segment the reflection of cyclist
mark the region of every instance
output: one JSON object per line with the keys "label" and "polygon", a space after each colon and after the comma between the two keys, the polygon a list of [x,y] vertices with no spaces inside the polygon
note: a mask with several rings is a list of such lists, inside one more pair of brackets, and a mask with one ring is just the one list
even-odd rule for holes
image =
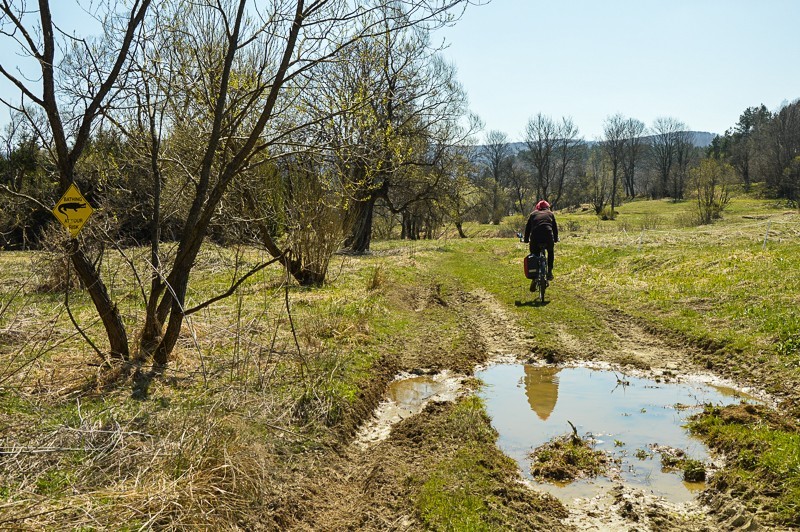
{"label": "reflection of cyclist", "polygon": [[549,202],[542,200],[536,204],[534,211],[530,215],[526,224],[524,235],[524,242],[530,242],[530,253],[538,253],[540,246],[547,250],[547,257],[548,267],[547,280],[553,280],[554,250],[554,243],[559,241],[557,224],[554,214],[551,212]]}

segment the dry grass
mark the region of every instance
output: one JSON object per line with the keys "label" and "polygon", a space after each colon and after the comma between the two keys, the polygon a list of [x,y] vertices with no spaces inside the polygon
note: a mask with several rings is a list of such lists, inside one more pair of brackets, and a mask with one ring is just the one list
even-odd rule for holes
{"label": "dry grass", "polygon": [[[3,390],[2,437],[0,441],[0,472],[3,487],[0,491],[0,527],[19,527],[35,529],[74,529],[97,526],[112,529],[138,529],[235,528],[248,521],[266,522],[279,516],[266,515],[262,503],[284,489],[273,472],[287,468],[285,458],[295,455],[299,449],[331,445],[332,437],[314,426],[312,415],[302,424],[295,414],[307,380],[301,382],[293,365],[282,371],[277,363],[260,360],[265,373],[237,381],[215,367],[207,379],[209,387],[202,387],[198,367],[189,368],[186,360],[163,380],[152,382],[148,401],[132,400],[126,388],[100,395],[92,393],[60,395],[61,389],[40,390],[35,394]],[[79,373],[68,376],[78,381],[86,377]],[[320,411],[326,404],[321,400],[314,405]]]}
{"label": "dry grass", "polygon": [[[303,481],[315,470],[315,489],[325,489],[319,462],[334,457],[356,421],[366,416],[375,397],[392,366],[378,357],[403,355],[411,367],[454,367],[460,356],[468,369],[478,355],[465,351],[469,338],[452,302],[446,290],[460,283],[473,284],[513,301],[512,290],[518,275],[517,244],[511,239],[500,241],[409,243],[376,244],[373,256],[337,259],[324,289],[290,288],[288,310],[284,300],[285,276],[279,268],[267,269],[247,282],[236,295],[188,318],[177,349],[164,375],[139,384],[146,393],[136,396],[133,382],[108,380],[95,353],[77,335],[66,314],[63,294],[38,293],[22,272],[30,271],[31,254],[0,254],[0,454],[0,528],[45,529],[224,529],[288,528],[308,517],[295,513],[309,507],[316,494]],[[738,238],[763,239],[764,221],[696,230],[646,231],[639,250],[639,233],[580,219],[581,232],[564,239],[559,257],[566,283],[598,296],[638,293],[661,272],[679,267],[670,249],[701,240],[718,245]],[[263,260],[257,250],[227,250],[208,245],[199,258],[190,294],[193,304],[225,291],[231,284],[231,266]],[[101,266],[131,332],[141,324],[141,299],[127,264],[107,256]],[[556,292],[558,304],[547,307],[547,317],[564,322],[576,338],[593,338],[599,326],[564,292]],[[85,293],[74,291],[69,301],[77,322],[102,346],[102,331]],[[773,223],[770,239],[796,239],[796,225]],[[708,293],[695,277],[699,289],[678,294],[700,306]],[[143,272],[146,250],[126,250]],[[775,264],[774,283],[793,279]],[[796,299],[796,291],[785,290],[772,297]],[[612,275],[611,262],[631,275]],[[657,211],[668,228],[672,219]],[[655,223],[644,212],[641,223]],[[508,259],[495,248],[508,249]],[[486,351],[476,342],[474,353]]]}
{"label": "dry grass", "polygon": [[[0,266],[0,528],[45,529],[226,529],[281,528],[292,521],[292,486],[302,479],[302,464],[316,450],[338,446],[340,425],[352,431],[352,423],[345,423],[351,403],[358,400],[358,382],[375,356],[364,347],[356,358],[345,354],[368,340],[368,313],[374,310],[379,291],[368,292],[358,269],[342,263],[339,282],[348,287],[346,297],[334,289],[321,291],[291,289],[288,315],[281,270],[268,270],[243,288],[239,295],[205,309],[188,319],[168,370],[160,377],[140,383],[110,380],[97,355],[78,337],[65,312],[63,295],[40,293],[31,281],[20,289],[4,266],[23,271],[31,255],[8,254]],[[231,252],[210,246],[201,255],[191,296],[199,299],[221,292],[230,281]],[[133,331],[139,322],[136,292],[124,265],[117,265],[110,288],[118,296]],[[71,311],[90,337],[102,340],[102,332],[84,292],[76,291],[70,296]],[[130,255],[137,261],[145,254],[132,249]]]}
{"label": "dry grass", "polygon": [[145,406],[133,417],[115,409],[89,414],[78,409],[79,417],[26,436],[25,443],[3,447],[3,478],[13,481],[14,489],[4,504],[0,525],[52,529],[100,525],[104,528],[185,528],[194,527],[229,528],[241,516],[251,515],[253,505],[277,488],[266,472],[277,468],[277,457],[285,451],[286,441],[295,439],[289,431],[290,438],[255,438],[249,417],[258,411],[258,420],[270,419],[277,431],[282,416],[274,411],[276,402],[252,400],[242,409],[242,394],[221,394],[200,410],[184,405],[174,405],[157,414]]}

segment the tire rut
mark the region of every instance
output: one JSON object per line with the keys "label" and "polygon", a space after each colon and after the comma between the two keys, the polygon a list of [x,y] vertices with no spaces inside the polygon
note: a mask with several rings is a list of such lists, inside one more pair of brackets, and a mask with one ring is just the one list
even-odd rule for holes
{"label": "tire rut", "polygon": [[[313,530],[322,523],[326,528],[372,530],[415,530],[420,528],[403,486],[403,476],[418,467],[426,457],[418,455],[408,447],[407,436],[398,438],[391,433],[387,439],[365,447],[354,440],[334,459],[320,462],[312,495],[315,501],[292,530]],[[754,520],[738,508],[734,515],[717,516],[698,501],[676,505],[642,491],[619,483],[609,495],[589,500],[580,500],[565,505],[570,515],[560,523],[564,528],[579,530],[757,530]],[[672,374],[696,371],[695,354],[689,347],[682,348],[630,316],[586,303],[599,312],[609,335],[607,345],[588,346],[565,330],[560,331],[559,338],[568,359],[578,361],[590,358],[616,367],[648,372],[667,371]],[[451,293],[444,299],[436,289],[417,298],[415,306],[418,310],[430,305],[443,306],[457,313],[461,326],[469,330],[472,355],[476,369],[480,364],[526,362],[538,358],[532,348],[534,336],[518,324],[515,318],[494,296],[483,290]],[[413,420],[405,420],[403,427],[413,432]]]}

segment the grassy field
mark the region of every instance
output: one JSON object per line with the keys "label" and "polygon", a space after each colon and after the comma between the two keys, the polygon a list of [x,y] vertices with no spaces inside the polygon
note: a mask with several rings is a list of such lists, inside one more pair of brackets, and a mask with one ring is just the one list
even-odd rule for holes
{"label": "grassy field", "polygon": [[[693,226],[692,202],[636,201],[621,206],[616,221],[601,221],[589,211],[558,212],[561,235],[553,283],[546,306],[533,305],[520,265],[526,249],[513,235],[524,219],[513,216],[500,226],[467,226],[469,238],[414,242],[377,242],[368,257],[335,256],[327,286],[319,289],[286,288],[280,268],[268,269],[249,281],[238,294],[191,317],[165,376],[151,382],[145,398],[137,398],[127,382],[109,382],[99,366],[100,359],[74,330],[62,292],[44,292],[62,272],[55,257],[39,253],[0,253],[0,506],[0,527],[43,528],[252,528],[257,522],[270,528],[300,528],[313,512],[315,494],[327,481],[320,464],[339,460],[357,425],[367,417],[397,370],[448,369],[467,372],[485,356],[467,324],[470,308],[460,306],[458,295],[478,290],[491,294],[530,336],[532,354],[557,361],[565,356],[564,331],[586,347],[611,342],[606,316],[619,312],[695,349],[697,365],[773,393],[780,403],[780,423],[759,412],[744,418],[712,411],[695,428],[715,446],[736,458],[722,478],[742,494],[769,486],[768,501],[750,497],[776,524],[799,525],[800,453],[796,425],[800,412],[800,213],[772,201],[744,197],[733,200],[723,219],[711,226]],[[527,512],[542,512],[542,520],[564,515],[555,502],[536,502],[523,507],[489,496],[514,477],[514,467],[492,448],[495,436],[477,401],[468,400],[431,416],[425,427],[405,427],[407,434],[427,435],[423,465],[397,451],[398,479],[392,504],[375,502],[375,512],[392,512],[399,503],[429,528],[447,530],[453,515],[477,529],[514,524]],[[258,251],[207,247],[199,260],[190,295],[195,302],[226,289],[237,257],[251,264],[262,258]],[[109,256],[100,263],[131,331],[141,323],[139,288],[125,261]],[[73,290],[68,307],[86,334],[102,348],[102,331],[84,292]],[[142,265],[146,250],[129,250],[129,260]],[[748,459],[746,449],[757,449],[762,460]]]}
{"label": "grassy field", "polygon": [[[724,365],[724,370],[760,379],[756,366],[769,367],[769,373],[780,373],[781,377],[762,384],[778,394],[786,387],[785,378],[795,383],[800,375],[800,276],[796,275],[800,253],[800,217],[797,212],[763,201],[735,200],[723,220],[711,226],[684,228],[676,227],[685,214],[669,215],[670,204],[662,202],[633,203],[623,206],[618,220],[588,235],[568,233],[561,248],[565,282],[584,297],[649,321],[670,331],[675,332],[719,355],[707,362]],[[664,221],[663,227],[652,229],[637,228],[635,232],[625,227],[649,216],[657,216]],[[565,216],[566,224],[582,222],[578,216]],[[632,211],[631,222],[625,223],[627,209]]]}

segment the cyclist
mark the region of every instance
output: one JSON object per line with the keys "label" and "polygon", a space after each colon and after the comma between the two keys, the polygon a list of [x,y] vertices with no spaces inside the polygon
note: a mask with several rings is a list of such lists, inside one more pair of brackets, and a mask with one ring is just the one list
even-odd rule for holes
{"label": "cyclist", "polygon": [[548,266],[547,279],[552,281],[553,277],[554,253],[554,243],[559,242],[558,232],[558,228],[554,214],[550,209],[550,204],[545,200],[540,200],[531,213],[526,224],[524,235],[524,242],[530,243],[530,252],[533,254],[539,252],[540,247],[547,250],[547,260]]}

